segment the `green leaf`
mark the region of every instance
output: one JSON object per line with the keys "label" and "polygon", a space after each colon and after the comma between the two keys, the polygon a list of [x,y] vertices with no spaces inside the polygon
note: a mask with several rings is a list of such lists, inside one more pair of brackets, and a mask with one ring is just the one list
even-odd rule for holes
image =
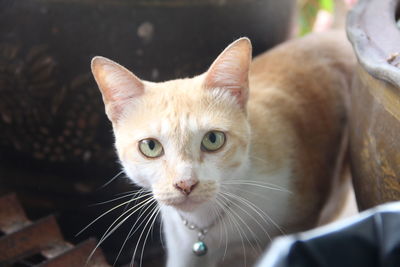
{"label": "green leaf", "polygon": [[320,8],[329,12],[332,13],[334,9],[334,4],[333,0],[319,0],[319,2]]}

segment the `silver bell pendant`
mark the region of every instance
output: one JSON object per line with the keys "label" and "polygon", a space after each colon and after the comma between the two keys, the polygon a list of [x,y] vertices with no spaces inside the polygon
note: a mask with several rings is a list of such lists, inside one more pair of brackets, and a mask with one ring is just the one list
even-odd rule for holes
{"label": "silver bell pendant", "polygon": [[206,254],[208,250],[207,245],[202,241],[197,241],[197,242],[193,244],[193,253],[197,256],[202,256]]}

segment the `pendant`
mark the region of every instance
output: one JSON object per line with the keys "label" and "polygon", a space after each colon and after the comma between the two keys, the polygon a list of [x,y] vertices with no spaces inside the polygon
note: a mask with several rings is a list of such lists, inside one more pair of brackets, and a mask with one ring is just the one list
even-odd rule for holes
{"label": "pendant", "polygon": [[202,256],[206,254],[208,249],[206,244],[202,241],[199,241],[193,244],[193,253],[198,256]]}

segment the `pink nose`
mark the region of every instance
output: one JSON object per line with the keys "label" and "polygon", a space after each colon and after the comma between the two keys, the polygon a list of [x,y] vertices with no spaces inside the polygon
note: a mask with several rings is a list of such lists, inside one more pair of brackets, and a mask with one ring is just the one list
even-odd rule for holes
{"label": "pink nose", "polygon": [[196,179],[189,179],[187,180],[182,180],[175,183],[174,186],[177,189],[183,194],[187,196],[189,195],[198,184],[198,180]]}

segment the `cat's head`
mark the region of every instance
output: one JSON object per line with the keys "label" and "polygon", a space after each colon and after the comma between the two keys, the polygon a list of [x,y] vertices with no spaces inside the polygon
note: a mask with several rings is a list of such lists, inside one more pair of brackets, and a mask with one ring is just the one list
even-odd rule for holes
{"label": "cat's head", "polygon": [[226,48],[213,63],[207,72],[193,78],[181,79],[158,83],[154,83],[141,80],[128,70],[116,63],[103,57],[95,57],[92,61],[92,72],[102,93],[107,114],[113,125],[116,148],[121,162],[127,175],[136,183],[152,190],[155,198],[161,203],[188,211],[195,209],[198,205],[215,199],[223,182],[232,179],[241,173],[248,161],[248,154],[250,139],[250,132],[246,114],[246,104],[248,96],[248,75],[251,58],[251,42],[246,38],[241,38]]}

